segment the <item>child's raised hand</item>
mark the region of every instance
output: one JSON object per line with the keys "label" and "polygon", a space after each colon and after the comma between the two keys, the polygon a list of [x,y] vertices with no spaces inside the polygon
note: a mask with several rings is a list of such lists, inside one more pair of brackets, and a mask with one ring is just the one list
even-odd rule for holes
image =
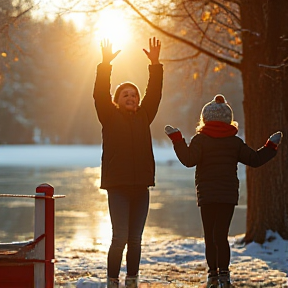
{"label": "child's raised hand", "polygon": [[110,43],[109,39],[105,39],[101,41],[102,57],[102,63],[105,63],[110,64],[110,62],[122,51],[120,50],[119,50],[114,53],[112,53],[112,43]]}
{"label": "child's raised hand", "polygon": [[166,134],[167,134],[167,135],[172,141],[174,143],[182,141],[182,137],[183,138],[181,133],[178,128],[175,128],[169,125],[166,125],[164,129]]}
{"label": "child's raised hand", "polygon": [[155,64],[159,64],[159,56],[160,52],[161,44],[160,40],[159,40],[154,37],[153,38],[149,38],[149,49],[150,51],[145,50],[147,49],[143,49],[143,50],[147,56],[150,60],[152,65]]}

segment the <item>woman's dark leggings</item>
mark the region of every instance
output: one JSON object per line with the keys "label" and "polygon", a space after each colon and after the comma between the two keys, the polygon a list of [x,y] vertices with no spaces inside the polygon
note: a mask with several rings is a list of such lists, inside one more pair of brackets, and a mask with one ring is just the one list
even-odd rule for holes
{"label": "woman's dark leggings", "polygon": [[127,243],[127,252],[126,256],[127,270],[127,276],[134,276],[138,274],[141,255],[141,247],[142,235],[148,212],[149,204],[149,191],[146,187],[134,189],[132,188],[127,189],[119,188],[108,189],[108,201],[113,233],[111,245],[108,254],[108,267],[107,276],[113,278],[118,278],[120,271],[123,251]]}
{"label": "woman's dark leggings", "polygon": [[233,204],[224,204],[216,203],[214,204],[210,204],[204,205],[200,207],[201,214],[204,232],[204,236],[206,248],[205,252],[207,263],[210,271],[217,271],[217,267],[220,271],[228,271],[230,262],[230,248],[228,240],[228,234],[231,221],[234,213],[235,205]]}

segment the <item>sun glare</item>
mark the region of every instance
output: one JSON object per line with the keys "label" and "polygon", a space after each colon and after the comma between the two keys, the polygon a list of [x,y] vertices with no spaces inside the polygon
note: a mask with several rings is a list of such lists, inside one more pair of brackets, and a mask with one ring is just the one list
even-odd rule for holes
{"label": "sun glare", "polygon": [[76,29],[79,31],[84,30],[86,25],[86,18],[85,14],[75,13],[70,13],[72,14],[68,14],[65,18],[66,20],[71,21],[75,24]]}
{"label": "sun glare", "polygon": [[98,42],[104,39],[109,39],[113,46],[113,50],[121,49],[126,45],[129,40],[131,31],[130,30],[129,23],[120,9],[107,9],[103,10],[99,16],[98,20],[95,25],[95,37]]}

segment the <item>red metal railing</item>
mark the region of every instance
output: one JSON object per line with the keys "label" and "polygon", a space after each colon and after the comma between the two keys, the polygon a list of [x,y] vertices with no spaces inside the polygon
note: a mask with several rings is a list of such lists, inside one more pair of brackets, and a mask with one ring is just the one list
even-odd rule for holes
{"label": "red metal railing", "polygon": [[0,287],[3,288],[29,288],[33,287],[38,288],[54,288],[54,274],[55,252],[55,231],[54,227],[55,217],[55,205],[54,200],[58,198],[62,198],[66,195],[54,195],[54,188],[49,184],[45,183],[40,185],[36,188],[36,195],[0,194],[0,197],[8,197],[35,198],[35,211],[34,215],[35,219],[34,223],[34,240],[17,243],[0,243]]}

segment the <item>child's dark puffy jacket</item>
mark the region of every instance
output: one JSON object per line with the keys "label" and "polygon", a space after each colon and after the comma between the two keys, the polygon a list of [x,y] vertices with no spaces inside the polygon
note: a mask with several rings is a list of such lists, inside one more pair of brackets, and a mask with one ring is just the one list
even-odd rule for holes
{"label": "child's dark puffy jacket", "polygon": [[163,70],[163,66],[160,64],[149,66],[149,79],[145,95],[137,112],[131,113],[121,111],[111,102],[110,87],[110,78],[112,65],[100,63],[97,68],[97,73],[93,96],[95,100],[95,105],[98,117],[102,125],[102,145],[103,151],[102,156],[101,179],[101,188],[106,189],[111,187],[128,186],[144,186],[146,187],[155,185],[155,165],[150,130],[150,125],[154,119],[157,112],[161,97],[162,90]]}
{"label": "child's dark puffy jacket", "polygon": [[191,141],[188,147],[184,139],[174,144],[174,150],[181,163],[187,167],[192,167],[196,165],[195,181],[198,203],[198,207],[204,204],[221,203],[229,203],[237,205],[239,196],[239,181],[237,175],[237,164],[239,162],[252,167],[258,167],[264,164],[273,158],[277,152],[273,149],[269,147],[262,147],[256,151],[252,149],[243,142],[243,140],[236,136],[232,136],[223,138],[215,138],[199,133],[194,136]]}

